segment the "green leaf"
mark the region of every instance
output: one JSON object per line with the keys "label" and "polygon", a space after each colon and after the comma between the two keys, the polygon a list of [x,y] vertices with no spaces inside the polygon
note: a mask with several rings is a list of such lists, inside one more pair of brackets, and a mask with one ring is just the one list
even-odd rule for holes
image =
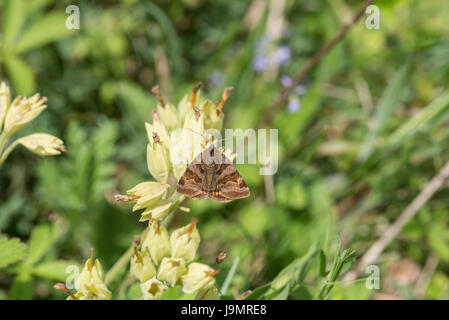
{"label": "green leaf", "polygon": [[33,298],[34,290],[33,278],[30,274],[25,272],[26,273],[21,273],[15,277],[10,290],[10,298],[13,299],[26,299],[28,300]]}
{"label": "green leaf", "polygon": [[289,296],[291,290],[291,284],[289,283],[283,288],[279,289],[268,295],[267,295],[266,299],[269,300],[287,300]]}
{"label": "green leaf", "polygon": [[319,270],[320,276],[324,277],[327,275],[326,268],[326,256],[323,250],[321,249],[320,248],[319,255]]}
{"label": "green leaf", "polygon": [[32,12],[40,9],[48,4],[52,0],[34,0],[28,4],[29,8],[29,11]]}
{"label": "green leaf", "polygon": [[46,224],[41,224],[34,229],[31,235],[31,238],[29,242],[29,254],[27,259],[25,260],[24,265],[31,266],[38,262],[45,254],[55,242],[57,238],[59,233],[57,229],[54,225]]}
{"label": "green leaf", "polygon": [[23,26],[26,19],[27,13],[27,7],[28,5],[26,0],[6,0],[3,16],[3,23],[4,41],[7,45],[12,43],[20,32]]}
{"label": "green leaf", "polygon": [[268,284],[261,286],[255,289],[248,295],[243,299],[245,300],[257,300],[261,298],[269,291],[271,287],[271,283],[268,283]]}
{"label": "green leaf", "polygon": [[333,265],[327,276],[326,280],[322,285],[318,297],[320,299],[327,299],[337,280],[340,275],[343,271],[344,267],[349,265],[353,263],[354,259],[352,257],[355,251],[349,248],[342,251],[342,243],[340,237],[338,240],[338,244],[336,253]]}
{"label": "green leaf", "polygon": [[20,95],[29,95],[34,93],[36,85],[33,72],[29,65],[20,58],[15,56],[8,56],[5,62],[7,67],[8,73],[14,86],[16,93]]}
{"label": "green leaf", "polygon": [[170,288],[163,293],[161,297],[161,300],[179,300],[179,299],[182,295],[182,290],[180,286],[177,286]]}
{"label": "green leaf", "polygon": [[393,147],[400,144],[407,138],[414,134],[417,130],[421,129],[437,116],[439,115],[449,107],[449,91],[446,91],[426,107],[405,123],[392,134],[389,138],[386,144],[387,147]]}
{"label": "green leaf", "polygon": [[52,261],[44,262],[40,264],[32,269],[32,273],[36,276],[47,279],[52,280],[65,281],[69,275],[66,271],[67,267],[72,266],[77,266],[81,270],[79,264],[73,261],[68,261],[58,260],[56,261]]}
{"label": "green leaf", "polygon": [[222,294],[226,294],[227,291],[234,275],[235,273],[241,257],[237,256],[234,261],[229,272],[228,273],[224,282],[220,290]]}
{"label": "green leaf", "polygon": [[408,64],[402,67],[396,74],[385,90],[376,108],[375,125],[371,129],[368,134],[363,145],[360,150],[359,157],[360,160],[365,161],[371,154],[374,149],[376,140],[385,128],[392,114],[394,107],[397,106],[401,98],[401,94],[400,93],[404,86],[408,72]]}
{"label": "green leaf", "polygon": [[268,294],[285,287],[285,286],[290,285],[289,287],[292,288],[296,285],[301,283],[304,279],[306,275],[309,270],[313,257],[314,258],[318,251],[314,245],[304,256],[295,260],[282,270],[271,283],[271,290]]}
{"label": "green leaf", "polygon": [[142,292],[141,290],[140,283],[134,283],[128,290],[128,294],[127,292],[128,299],[134,300],[138,300],[142,298]]}
{"label": "green leaf", "polygon": [[0,268],[4,267],[12,263],[22,260],[26,255],[26,249],[27,249],[26,245],[20,242],[19,239],[7,239],[5,236],[0,239]]}
{"label": "green leaf", "polygon": [[17,53],[21,53],[37,47],[42,46],[51,42],[68,36],[73,31],[65,27],[67,16],[62,13],[49,13],[41,18],[25,31],[23,35],[17,43],[14,50]]}

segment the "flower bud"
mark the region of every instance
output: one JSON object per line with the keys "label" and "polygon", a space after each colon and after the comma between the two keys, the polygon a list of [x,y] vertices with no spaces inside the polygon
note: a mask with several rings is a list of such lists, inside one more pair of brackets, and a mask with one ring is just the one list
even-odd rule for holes
{"label": "flower bud", "polygon": [[224,115],[218,105],[208,100],[206,100],[203,105],[202,109],[204,110],[205,115],[204,126],[206,130],[209,129],[214,129],[221,130],[222,128],[223,121]]}
{"label": "flower bud", "polygon": [[10,92],[10,88],[6,85],[5,81],[0,84],[0,131],[1,131],[3,123],[4,120],[7,112],[10,105],[11,97]]}
{"label": "flower bud", "polygon": [[149,255],[149,253],[145,252],[137,252],[138,256],[135,254],[131,259],[130,268],[130,272],[133,277],[141,282],[144,282],[152,278],[156,275],[156,269]]}
{"label": "flower bud", "polygon": [[192,293],[200,290],[204,292],[209,289],[213,288],[215,284],[215,278],[213,277],[217,272],[209,266],[201,263],[194,262],[188,266],[188,270],[186,274],[182,276],[182,288],[185,293]]}
{"label": "flower bud", "polygon": [[158,103],[157,110],[161,121],[169,131],[171,131],[181,127],[181,121],[180,121],[178,113],[174,105],[170,103],[166,103],[164,108],[159,104]]}
{"label": "flower bud", "polygon": [[145,221],[152,219],[156,220],[157,221],[161,221],[165,219],[169,213],[172,205],[172,202],[167,200],[168,201],[162,201],[155,206],[150,207],[146,208],[144,212],[142,212],[140,220],[139,219],[140,222]]}
{"label": "flower bud", "polygon": [[173,104],[165,102],[160,92],[158,84],[152,88],[152,92],[156,97],[159,102],[157,105],[157,111],[160,117],[161,122],[164,124],[167,129],[171,131],[175,129],[180,127],[180,122],[178,113],[176,109]]}
{"label": "flower bud", "polygon": [[64,146],[63,141],[56,137],[49,134],[41,133],[37,133],[30,135],[26,136],[19,139],[18,142],[31,151],[36,154],[44,156],[57,155],[61,154],[61,151],[66,151]]}
{"label": "flower bud", "polygon": [[171,163],[172,165],[173,173],[176,179],[179,180],[185,171],[188,162],[189,144],[189,140],[185,129],[178,129],[173,131],[172,132],[170,138],[170,147],[169,151]]}
{"label": "flower bud", "polygon": [[171,254],[171,249],[170,244],[169,235],[165,227],[161,226],[158,223],[154,222],[149,226],[149,231],[147,235],[142,244],[143,250],[148,250],[154,262],[159,265],[163,257],[169,257]]}
{"label": "flower bud", "polygon": [[[163,123],[160,120],[158,112],[157,113],[154,109],[153,112],[153,124],[145,123],[146,130],[150,145],[153,145],[154,143],[158,143],[160,142],[163,146],[167,148],[168,147],[169,139],[169,135],[167,130]],[[157,140],[156,141],[155,136],[157,136]]]}
{"label": "flower bud", "polygon": [[133,211],[149,207],[159,202],[159,201],[165,194],[169,187],[169,185],[164,183],[150,181],[146,182],[140,183],[131,189],[126,192],[137,199],[137,203],[133,206]]}
{"label": "flower bud", "polygon": [[157,278],[162,281],[164,281],[170,284],[170,286],[175,286],[178,281],[183,274],[188,270],[185,266],[185,263],[183,259],[175,258],[163,258],[159,269]]}
{"label": "flower bud", "polygon": [[202,135],[204,131],[204,114],[203,110],[195,107],[194,113],[187,115],[185,119],[184,126],[186,136],[188,140],[188,157],[189,163],[192,162],[197,155],[202,152],[203,147],[202,146],[204,139]]}
{"label": "flower bud", "polygon": [[197,299],[204,300],[217,300],[219,299],[218,290],[215,286],[205,290],[201,290],[197,296]]}
{"label": "flower bud", "polygon": [[172,232],[170,239],[170,243],[172,251],[172,257],[177,258],[181,258],[188,262],[189,261],[193,260],[200,242],[200,235],[195,225],[195,221],[192,221],[192,223],[186,226],[179,228]]}
{"label": "flower bud", "polygon": [[104,282],[104,274],[100,263],[97,258],[94,265],[92,263],[93,258],[87,260],[83,269],[78,279],[78,284],[79,288],[78,292],[76,296],[80,299],[99,300],[109,300],[112,295],[106,286]]}
{"label": "flower bud", "polygon": [[163,183],[167,183],[170,172],[170,161],[169,157],[168,150],[159,143],[154,143],[153,145],[149,144],[147,146],[147,161],[148,169],[152,176],[157,180]]}
{"label": "flower bud", "polygon": [[48,101],[46,97],[41,98],[39,94],[37,94],[29,98],[23,97],[18,97],[14,100],[10,106],[6,115],[4,127],[4,131],[6,136],[10,136],[27,125],[27,124],[33,120],[47,107],[44,103]]}
{"label": "flower bud", "polygon": [[141,284],[140,285],[143,295],[142,299],[147,300],[159,300],[163,293],[167,288],[163,283],[155,278],[153,278]]}
{"label": "flower bud", "polygon": [[181,123],[184,123],[186,115],[192,112],[192,108],[191,101],[189,95],[185,95],[178,104],[178,108],[180,116],[180,119]]}
{"label": "flower bud", "polygon": [[203,100],[201,96],[201,91],[199,90],[201,86],[201,83],[198,83],[193,89],[193,93],[189,95],[185,95],[178,105],[178,108],[180,116],[181,123],[184,123],[187,116],[193,114],[193,108],[196,106],[202,105],[203,101]]}

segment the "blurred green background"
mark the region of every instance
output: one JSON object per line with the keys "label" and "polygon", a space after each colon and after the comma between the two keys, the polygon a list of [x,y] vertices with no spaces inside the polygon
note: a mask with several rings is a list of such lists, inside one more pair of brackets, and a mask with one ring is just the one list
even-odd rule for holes
{"label": "blurred green background", "polygon": [[[202,94],[218,101],[225,86],[235,87],[225,107],[225,128],[253,128],[282,88],[300,68],[361,6],[362,1],[344,0],[262,0],[240,1],[176,0],[172,1],[116,0],[92,1],[0,0],[0,79],[9,83],[15,95],[39,93],[49,99],[47,110],[21,133],[47,132],[64,139],[68,152],[58,157],[42,158],[17,147],[0,170],[0,232],[40,248],[38,254],[22,266],[13,266],[0,273],[0,298],[64,298],[51,287],[56,280],[64,280],[65,265],[84,262],[92,246],[106,271],[121,256],[144,226],[128,205],[116,203],[112,197],[150,178],[146,165],[146,136],[144,121],[151,121],[151,111],[157,105],[150,88],[159,83],[166,99],[176,103],[199,81],[203,82]],[[279,170],[273,178],[260,176],[256,165],[239,165],[238,169],[251,189],[251,198],[222,204],[209,201],[189,201],[190,213],[177,214],[172,227],[183,225],[195,216],[202,238],[199,252],[203,262],[212,265],[218,251],[225,249],[228,253],[217,281],[221,284],[232,265],[237,266],[227,294],[234,296],[269,282],[293,260],[304,255],[317,240],[324,239],[326,252],[332,261],[338,237],[360,257],[405,208],[448,159],[449,55],[449,3],[436,0],[386,0],[374,2],[380,9],[380,30],[370,30],[365,27],[365,15],[292,93],[268,126],[279,129]],[[334,287],[330,299],[422,298],[449,299],[449,191],[440,190],[389,245],[379,261],[382,282],[380,290],[367,290],[363,280]],[[314,298],[316,294],[318,267],[313,266],[302,287],[288,294],[291,299]],[[65,29],[66,7],[72,4],[80,6],[81,27],[78,31]],[[428,262],[436,262],[429,273]]]}

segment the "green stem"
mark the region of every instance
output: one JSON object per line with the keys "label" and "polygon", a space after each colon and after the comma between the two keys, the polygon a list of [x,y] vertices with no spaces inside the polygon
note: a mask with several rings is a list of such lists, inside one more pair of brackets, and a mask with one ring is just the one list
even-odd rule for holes
{"label": "green stem", "polygon": [[4,132],[3,131],[0,135],[0,157],[2,153],[7,140],[6,136]]}
{"label": "green stem", "polygon": [[[129,263],[132,256],[133,256],[134,252],[133,246],[131,246],[119,259],[107,273],[105,277],[105,284],[107,285],[114,280],[124,267]],[[142,233],[141,236],[142,240],[143,239],[145,238],[149,230],[148,226]]]}
{"label": "green stem", "polygon": [[[6,142],[6,137],[4,142],[3,140],[2,142],[3,138],[2,140],[3,137],[0,137],[0,155],[1,153],[0,162],[0,167],[12,151],[19,143],[19,139],[16,140],[6,148],[6,149],[2,154],[1,152],[4,146],[5,141]],[[3,134],[1,135],[3,136]]]}

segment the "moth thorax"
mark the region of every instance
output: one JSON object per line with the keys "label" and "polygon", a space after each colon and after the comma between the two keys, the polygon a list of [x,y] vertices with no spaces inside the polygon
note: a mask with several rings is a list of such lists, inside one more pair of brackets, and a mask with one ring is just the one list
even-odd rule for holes
{"label": "moth thorax", "polygon": [[206,171],[208,175],[213,175],[215,172],[215,165],[213,164],[206,164],[205,167],[206,167]]}

